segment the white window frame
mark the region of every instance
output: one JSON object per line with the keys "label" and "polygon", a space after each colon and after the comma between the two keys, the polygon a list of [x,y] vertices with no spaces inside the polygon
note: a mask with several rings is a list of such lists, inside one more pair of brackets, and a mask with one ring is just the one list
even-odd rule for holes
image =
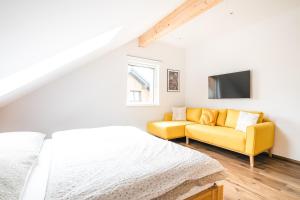
{"label": "white window frame", "polygon": [[160,91],[159,82],[159,74],[161,63],[160,61],[144,58],[137,57],[128,55],[127,57],[128,61],[127,70],[127,74],[125,75],[129,76],[128,75],[129,66],[143,67],[152,68],[154,71],[153,90],[153,101],[152,103],[136,102],[130,102],[129,100],[128,93],[129,87],[128,89],[128,84],[126,81],[127,86],[126,87],[126,98],[127,106],[159,106],[159,95]]}

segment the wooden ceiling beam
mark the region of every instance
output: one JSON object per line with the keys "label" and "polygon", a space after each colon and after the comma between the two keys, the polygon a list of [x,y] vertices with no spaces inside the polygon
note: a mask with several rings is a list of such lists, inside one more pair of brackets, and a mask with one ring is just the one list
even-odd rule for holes
{"label": "wooden ceiling beam", "polygon": [[202,13],[211,8],[223,0],[187,0],[168,15],[147,31],[138,38],[139,46],[141,47],[145,47],[152,42],[159,39],[160,38],[164,35],[168,33],[185,23],[191,20]]}

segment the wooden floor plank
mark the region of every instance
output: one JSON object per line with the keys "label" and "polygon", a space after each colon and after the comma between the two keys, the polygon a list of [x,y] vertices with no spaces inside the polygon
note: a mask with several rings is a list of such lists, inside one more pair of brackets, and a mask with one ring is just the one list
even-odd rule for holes
{"label": "wooden floor plank", "polygon": [[227,174],[227,179],[221,182],[224,184],[224,200],[264,200],[268,199],[277,200],[300,200],[300,165],[276,158],[270,158],[265,154],[258,155],[255,159],[255,167],[251,168],[249,165],[249,158],[246,156],[196,141],[191,140],[189,145],[185,144],[184,140],[178,139],[180,140],[175,140],[175,142],[206,154],[216,159],[225,167]]}

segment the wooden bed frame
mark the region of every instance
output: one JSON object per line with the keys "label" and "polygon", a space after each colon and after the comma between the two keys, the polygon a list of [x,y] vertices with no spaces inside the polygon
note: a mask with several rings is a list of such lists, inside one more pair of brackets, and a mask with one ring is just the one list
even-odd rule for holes
{"label": "wooden bed frame", "polygon": [[223,185],[219,185],[215,184],[213,186],[205,190],[190,197],[184,200],[223,200]]}

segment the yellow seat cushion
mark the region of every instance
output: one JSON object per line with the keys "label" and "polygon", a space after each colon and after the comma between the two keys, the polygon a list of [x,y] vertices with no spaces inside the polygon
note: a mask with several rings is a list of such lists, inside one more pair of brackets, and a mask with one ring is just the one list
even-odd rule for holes
{"label": "yellow seat cushion", "polygon": [[199,122],[201,115],[201,113],[202,109],[200,108],[187,108],[187,121],[198,122]]}
{"label": "yellow seat cushion", "polygon": [[207,109],[203,108],[202,111],[202,113],[200,119],[200,124],[205,125],[215,126],[217,122],[218,112],[218,110],[211,109]]}
{"label": "yellow seat cushion", "polygon": [[[235,128],[239,117],[240,110],[238,110],[228,109],[227,111],[227,115],[225,123],[225,126],[228,127]],[[264,113],[260,112],[250,111],[245,111],[243,112],[247,112],[255,114],[259,114],[259,118],[257,123],[262,123],[263,121]]]}
{"label": "yellow seat cushion", "polygon": [[168,139],[173,139],[183,137],[185,137],[185,126],[189,124],[193,124],[195,122],[183,121],[159,121],[157,122],[149,122],[147,125],[147,131],[152,134],[161,138]]}
{"label": "yellow seat cushion", "polygon": [[219,126],[210,126],[198,124],[195,124],[191,125],[187,125],[186,128],[186,137],[201,141],[207,143],[211,144],[228,149],[239,152],[244,153],[245,149],[246,141],[246,134],[242,132],[236,130],[232,128],[223,127]]}
{"label": "yellow seat cushion", "polygon": [[218,110],[219,112],[217,120],[217,124],[215,125],[220,126],[225,126],[225,123],[227,114],[227,110],[225,109],[220,109]]}

